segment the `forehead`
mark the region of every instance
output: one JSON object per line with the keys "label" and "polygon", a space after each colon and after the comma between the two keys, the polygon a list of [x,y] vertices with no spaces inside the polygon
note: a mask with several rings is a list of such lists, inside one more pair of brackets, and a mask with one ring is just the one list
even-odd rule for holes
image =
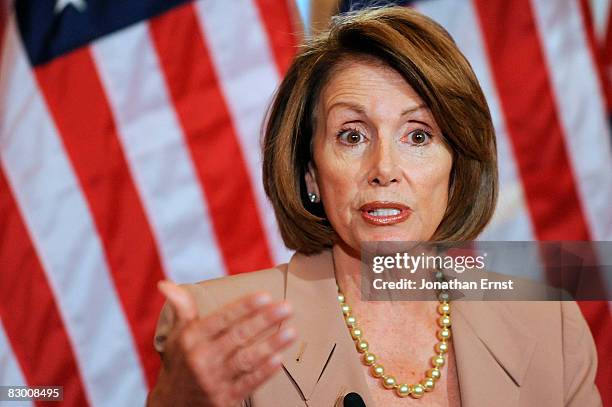
{"label": "forehead", "polygon": [[339,63],[330,74],[329,80],[323,88],[319,99],[320,105],[328,115],[335,110],[357,110],[362,109],[373,111],[381,107],[401,110],[422,105],[423,101],[410,85],[398,72],[382,62],[372,59],[361,60],[357,59],[349,59]]}

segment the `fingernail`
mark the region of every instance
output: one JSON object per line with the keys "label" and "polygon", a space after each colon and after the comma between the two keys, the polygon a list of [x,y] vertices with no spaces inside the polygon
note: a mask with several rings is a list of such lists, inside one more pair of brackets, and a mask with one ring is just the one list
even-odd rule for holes
{"label": "fingernail", "polygon": [[265,293],[257,296],[256,297],[254,301],[255,305],[258,306],[262,306],[271,302],[271,298],[269,294]]}
{"label": "fingernail", "polygon": [[296,336],[295,330],[292,328],[284,328],[280,333],[280,339],[284,342],[288,341],[292,339]]}
{"label": "fingernail", "polygon": [[291,310],[290,306],[286,303],[282,303],[275,309],[274,313],[275,313],[277,317],[284,317],[290,314]]}
{"label": "fingernail", "polygon": [[270,358],[270,364],[274,366],[280,365],[282,360],[280,355],[276,354]]}

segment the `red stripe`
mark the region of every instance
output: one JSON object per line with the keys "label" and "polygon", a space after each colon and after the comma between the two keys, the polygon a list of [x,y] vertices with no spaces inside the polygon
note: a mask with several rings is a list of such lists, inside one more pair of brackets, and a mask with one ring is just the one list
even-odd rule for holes
{"label": "red stripe", "polygon": [[228,272],[235,273],[269,267],[272,263],[267,241],[257,209],[254,193],[235,130],[205,43],[197,19],[193,4],[189,3],[150,20],[150,29],[172,99],[201,183],[204,191],[216,237]]}
{"label": "red stripe", "polygon": [[[4,174],[0,169],[0,262],[2,266],[0,273],[0,316],[9,340],[29,386],[58,385],[64,386],[64,404],[76,406],[87,405],[88,403],[71,345],[52,292],[11,192]],[[12,383],[1,383],[7,385]]]}
{"label": "red stripe", "polygon": [[[522,181],[536,235],[539,240],[590,240],[590,234],[575,185],[575,179],[569,160],[555,103],[554,94],[548,75],[546,61],[543,54],[530,0],[517,0],[510,3],[504,0],[476,0],[475,4],[478,12],[491,67],[496,84]],[[609,383],[610,377],[609,369],[602,368],[603,362],[609,360],[610,352],[600,335],[599,325],[610,327],[609,314],[592,312],[596,307],[599,311],[602,305],[594,302],[590,305],[580,304],[595,337],[600,361],[597,380],[602,396],[609,398],[609,391],[602,383]]]}
{"label": "red stripe", "polygon": [[500,97],[501,104],[527,200],[536,235],[539,240],[590,240],[590,234],[583,212],[566,148],[552,88],[546,66],[546,61],[540,45],[540,40],[529,0],[518,0],[511,2],[503,0],[476,0],[476,7],[479,15],[490,64]]}
{"label": "red stripe", "polygon": [[610,313],[609,303],[605,301],[580,301],[579,305],[593,335],[598,353],[598,369],[596,383],[602,397],[603,406],[612,406],[612,365],[608,362],[612,360],[612,337],[609,332],[612,332],[612,316]]}
{"label": "red stripe", "polygon": [[607,81],[608,88],[607,90],[609,95],[610,104],[609,115],[612,115],[612,16],[611,18],[612,10],[611,6],[609,13],[607,24],[606,34],[603,46],[602,45],[603,70],[603,74]]}
{"label": "red stripe", "polygon": [[[588,0],[579,0],[582,21],[585,28],[588,42],[592,57],[595,62],[598,75],[598,79],[605,99],[607,111],[610,115],[612,112],[612,85],[610,82],[610,78],[605,74],[606,70],[606,65],[604,44],[599,44],[596,38],[596,36],[591,8]],[[612,66],[612,59],[607,62]],[[608,56],[612,58],[612,54]]]}
{"label": "red stripe", "polygon": [[603,47],[603,53],[605,68],[604,72],[606,76],[611,87],[612,87],[612,80],[610,72],[612,69],[612,7],[610,7],[609,16],[608,14],[606,33],[604,42]]}
{"label": "red stripe", "polygon": [[86,197],[101,239],[119,297],[132,330],[137,348],[149,385],[153,384],[159,368],[159,359],[151,344],[157,317],[163,301],[156,288],[157,281],[164,278],[153,237],[119,142],[115,123],[89,49],[82,48],[35,69],[36,77],[77,175],[82,189]]}
{"label": "red stripe", "polygon": [[299,27],[299,20],[295,6],[295,2],[288,0],[254,0],[259,12],[259,16],[264,25],[279,72],[282,76],[286,72],[295,54],[296,50],[301,34]]}

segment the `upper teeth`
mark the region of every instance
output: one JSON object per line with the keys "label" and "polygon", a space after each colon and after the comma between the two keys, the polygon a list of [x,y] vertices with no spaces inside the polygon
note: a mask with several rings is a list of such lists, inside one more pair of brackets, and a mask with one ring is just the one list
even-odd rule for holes
{"label": "upper teeth", "polygon": [[388,209],[377,209],[368,211],[368,213],[374,216],[392,216],[400,214],[401,211],[398,209],[390,208]]}

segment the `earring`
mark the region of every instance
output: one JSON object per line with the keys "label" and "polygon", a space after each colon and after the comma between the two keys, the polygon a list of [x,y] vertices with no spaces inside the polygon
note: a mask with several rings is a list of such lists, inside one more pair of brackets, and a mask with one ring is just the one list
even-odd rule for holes
{"label": "earring", "polygon": [[308,199],[309,199],[311,203],[316,203],[317,201],[317,195],[314,193],[310,193],[309,191],[308,195]]}

